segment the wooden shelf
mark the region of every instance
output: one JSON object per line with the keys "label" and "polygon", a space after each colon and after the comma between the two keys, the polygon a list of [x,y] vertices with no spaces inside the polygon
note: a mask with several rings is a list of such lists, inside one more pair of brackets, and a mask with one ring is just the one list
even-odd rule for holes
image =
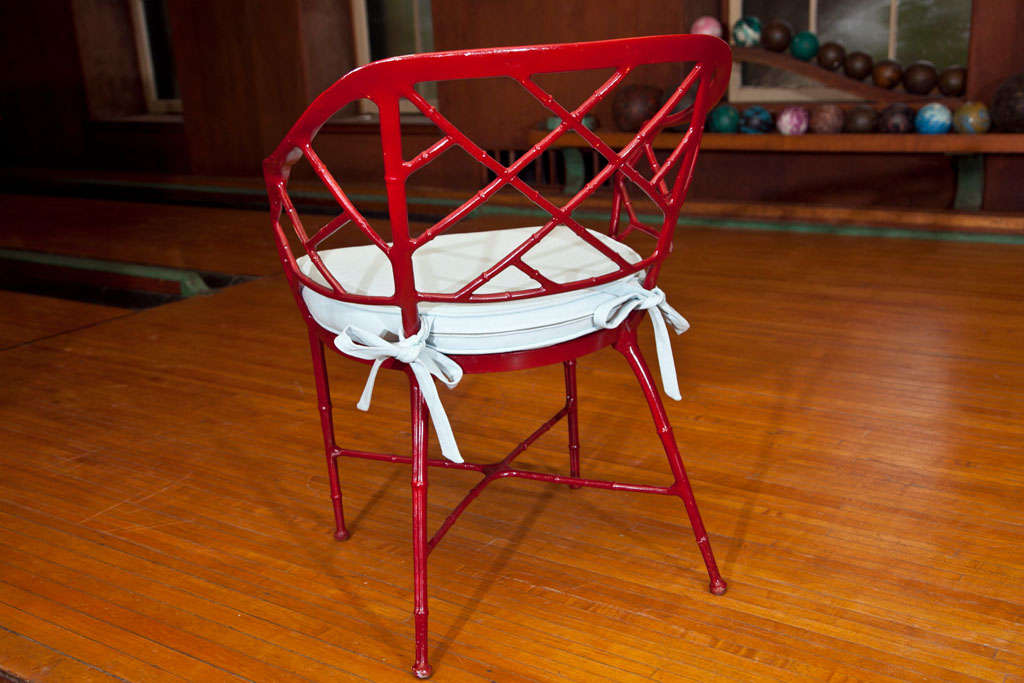
{"label": "wooden shelf", "polygon": [[886,89],[874,85],[869,78],[865,81],[860,81],[847,77],[840,71],[830,71],[819,66],[816,61],[802,61],[783,53],[773,52],[760,47],[746,47],[732,46],[733,62],[755,63],[790,72],[818,82],[828,87],[844,91],[866,100],[881,103],[903,102],[920,104],[930,102],[939,102],[954,110],[965,101],[961,98],[945,97],[936,89],[933,94],[917,95],[906,92],[901,87],[896,89]]}
{"label": "wooden shelf", "polygon": [[[757,134],[736,134],[704,133],[701,148],[708,150],[807,152],[888,153],[932,153],[965,154],[994,153],[1017,154],[1024,153],[1024,134],[1000,133],[976,135],[945,134],[941,135],[907,134],[811,134],[796,136],[785,136],[777,133]],[[602,139],[613,148],[620,148],[631,140],[635,133],[611,131],[597,131]],[[566,133],[550,146],[564,148],[585,148],[589,145],[575,133]],[[654,137],[654,147],[660,149],[671,149],[681,140],[681,134],[664,133]],[[529,142],[534,145],[547,135],[547,131],[530,131]]]}

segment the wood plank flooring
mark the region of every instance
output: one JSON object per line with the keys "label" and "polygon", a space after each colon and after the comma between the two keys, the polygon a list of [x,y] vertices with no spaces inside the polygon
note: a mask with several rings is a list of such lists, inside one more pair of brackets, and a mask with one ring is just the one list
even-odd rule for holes
{"label": "wood plank flooring", "polygon": [[0,343],[1,350],[49,336],[96,324],[103,321],[126,315],[131,312],[113,307],[0,290]]}
{"label": "wood plank flooring", "polygon": [[[515,481],[497,483],[472,505],[430,559],[432,660],[437,681],[1022,681],[1024,673],[1024,248],[1003,245],[684,229],[661,283],[693,328],[673,341],[684,400],[667,404],[729,592],[713,597],[681,507],[675,500]],[[118,254],[129,260],[265,275],[263,279],[124,317],[69,318],[65,333],[29,335],[0,356],[0,669],[35,681],[412,680],[411,560],[408,473],[402,466],[344,460],[341,473],[352,539],[335,543],[304,329],[275,261],[263,213],[220,210],[137,206],[134,220],[162,224],[160,243],[126,239]],[[583,474],[656,484],[670,477],[644,403],[623,359],[606,350],[580,362]],[[503,453],[559,407],[560,367],[467,378],[454,391],[440,390],[463,453],[480,461]],[[339,438],[346,446],[406,452],[409,434],[404,375],[383,373],[368,415],[354,409],[367,368],[335,357],[330,362]],[[435,528],[476,478],[466,473],[431,470],[430,519]],[[558,427],[523,454],[524,461],[542,469],[566,469],[564,427]],[[0,306],[0,329],[14,329],[34,311]],[[653,360],[650,330],[644,327],[643,346]],[[76,216],[75,200],[60,209]]]}

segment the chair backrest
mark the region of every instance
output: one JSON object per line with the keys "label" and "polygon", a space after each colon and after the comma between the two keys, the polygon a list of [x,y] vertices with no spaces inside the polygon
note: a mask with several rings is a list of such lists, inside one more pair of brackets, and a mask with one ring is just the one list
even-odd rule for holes
{"label": "chair backrest", "polygon": [[[706,114],[727,88],[731,62],[729,46],[715,38],[698,34],[642,37],[592,42],[430,53],[385,59],[354,70],[323,92],[302,115],[264,165],[274,229],[285,270],[296,293],[304,286],[338,300],[400,306],[406,335],[418,330],[418,302],[480,302],[526,298],[598,285],[645,270],[645,286],[653,286],[662,260],[667,256],[683,198],[691,179]],[[418,289],[413,270],[413,252],[458,223],[506,186],[514,187],[550,217],[528,238],[455,292],[431,292]],[[501,77],[513,79],[561,122],[535,146],[506,167],[488,154],[415,90],[417,83]],[[366,97],[378,106],[391,241],[383,239],[354,205],[311,146],[313,138],[330,117],[347,104]],[[637,66],[668,63],[693,65],[657,111],[626,144],[616,150],[583,124],[583,118],[616,90]],[[469,199],[416,236],[410,232],[406,193],[406,179],[455,145],[491,172],[495,178]],[[347,291],[325,266],[318,251],[323,241],[350,223],[385,254],[393,270],[394,292],[391,296],[370,296]],[[557,140],[572,131],[607,162],[578,192],[559,206],[522,179],[523,171]],[[569,282],[555,282],[529,266],[523,256],[557,226],[565,226],[614,263],[614,271]],[[629,262],[572,217],[573,212],[605,182],[613,188],[609,234],[621,238],[634,231],[653,237],[653,249],[638,262]],[[305,229],[286,188],[291,167],[304,157],[340,207],[341,213],[311,233]],[[536,82],[534,75],[603,69],[614,72],[571,112]],[[403,155],[400,100],[408,100],[441,131],[442,138],[410,160]],[[476,291],[510,267],[525,273],[536,286],[511,292],[483,293]],[[323,280],[302,273],[282,224],[282,212],[288,216],[299,242]],[[629,188],[638,188],[664,215],[657,225],[646,224],[633,206]],[[686,127],[677,145],[667,154],[656,155],[652,139],[666,127]]]}

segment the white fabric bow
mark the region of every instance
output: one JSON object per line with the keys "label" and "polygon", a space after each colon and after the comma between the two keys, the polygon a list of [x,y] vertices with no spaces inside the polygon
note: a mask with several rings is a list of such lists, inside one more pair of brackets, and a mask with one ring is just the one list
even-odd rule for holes
{"label": "white fabric bow", "polygon": [[335,344],[340,351],[351,356],[374,361],[361,396],[356,407],[363,411],[368,410],[376,377],[381,364],[390,357],[410,366],[420,388],[434,426],[443,456],[454,462],[463,462],[448,419],[441,402],[432,376],[436,376],[449,388],[454,388],[462,378],[463,372],[460,366],[448,357],[427,345],[426,340],[430,333],[433,321],[429,318],[422,318],[419,332],[411,337],[391,342],[360,328],[349,325],[335,338]]}
{"label": "white fabric bow", "polygon": [[664,390],[667,395],[675,400],[681,400],[670,339],[666,323],[671,324],[678,335],[689,329],[689,322],[666,302],[666,294],[659,288],[647,289],[636,283],[634,291],[611,300],[597,307],[593,314],[593,321],[597,326],[608,329],[617,327],[635,310],[646,310],[657,309],[657,315],[652,311],[650,317],[654,331],[656,349]]}

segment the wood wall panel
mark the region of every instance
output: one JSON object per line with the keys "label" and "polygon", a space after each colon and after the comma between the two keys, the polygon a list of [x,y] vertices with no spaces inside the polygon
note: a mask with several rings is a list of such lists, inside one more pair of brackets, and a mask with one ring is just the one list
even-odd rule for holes
{"label": "wood wall panel", "polygon": [[[1018,0],[974,0],[972,15],[972,39],[970,45],[968,72],[968,98],[989,103],[1000,84],[1010,75],[1024,71],[1024,13],[1024,4]],[[1020,180],[1024,175],[1024,159],[1016,157],[989,155],[985,164],[986,182],[983,207],[987,209],[1003,211],[1024,211],[1024,193]]]}
{"label": "wood wall panel", "polygon": [[[718,0],[702,0],[670,2],[660,0],[641,3],[620,3],[613,0],[571,0],[555,3],[538,0],[491,0],[469,13],[463,0],[433,0],[435,49],[443,50],[607,39],[659,33],[686,32],[693,19],[702,14],[716,14],[718,7]],[[441,106],[446,115],[457,116],[480,145],[491,148],[526,148],[526,130],[545,116],[545,112],[527,97],[522,96],[522,89],[513,82],[487,88],[488,84],[441,87],[439,94]],[[600,80],[596,78],[563,89],[564,101],[570,107],[585,97]],[[610,120],[608,105],[594,111],[599,119]]]}
{"label": "wood wall panel", "polygon": [[944,209],[951,205],[955,194],[955,177],[951,161],[942,155],[825,154],[702,151],[699,156],[689,198],[699,200],[767,201],[852,206],[884,206]]}
{"label": "wood wall panel", "polygon": [[88,125],[86,133],[86,145],[92,167],[114,171],[129,168],[138,171],[187,174],[191,171],[183,122],[176,117],[169,116],[147,121],[93,121]]}
{"label": "wood wall panel", "polygon": [[[134,59],[123,61],[128,42],[126,0],[38,0],[31,3],[0,2],[0,21],[9,29],[0,45],[6,68],[0,75],[0,135],[8,153],[4,163],[165,171],[255,177],[263,159],[313,97],[354,64],[347,4],[340,0],[220,0],[167,0],[185,109],[183,127],[167,135],[98,126],[90,120],[135,111],[142,96],[135,87]],[[881,157],[874,155],[776,155],[723,153],[704,156],[691,197],[847,203],[853,206],[904,204],[939,208],[948,205],[954,175],[943,158]],[[597,39],[685,30],[698,14],[720,14],[719,0],[658,0],[628,4],[599,0],[549,3],[538,0],[490,0],[482,4],[460,0],[434,0],[435,46],[440,49]],[[1006,75],[1024,70],[1024,5],[1014,0],[975,0],[967,95],[987,100]],[[516,86],[506,84],[500,92],[483,97],[472,89],[441,91],[442,110],[467,128],[487,148],[525,148],[525,131],[547,114]],[[986,161],[985,209],[1024,212],[1024,196],[1017,179],[1024,176],[1024,159],[992,156]],[[374,164],[361,153],[375,145],[373,134],[355,129],[326,143],[338,152],[343,175],[372,174]],[[417,175],[415,183],[477,187],[480,175],[470,166],[450,160],[449,168]],[[569,105],[592,84],[552,85]],[[607,104],[595,113],[608,124]],[[744,183],[733,182],[741,171]]]}
{"label": "wood wall panel", "polygon": [[82,68],[77,48],[77,36],[69,0],[35,0],[31,2],[0,2],[0,25],[4,30],[0,45],[0,127],[6,163],[19,162],[37,166],[63,166],[82,164],[84,148],[84,127],[88,117]]}
{"label": "wood wall panel", "polygon": [[185,129],[192,168],[195,173],[250,176],[259,174],[261,161],[274,147],[308,103],[300,25],[300,0],[259,1],[234,0],[206,3],[185,0],[168,0],[168,12],[175,49],[175,57],[185,116]]}
{"label": "wood wall panel", "polygon": [[307,86],[307,99],[311,101],[321,92],[354,67],[356,63],[353,48],[349,38],[352,34],[352,26],[348,3],[335,0],[301,0],[301,25]]}

